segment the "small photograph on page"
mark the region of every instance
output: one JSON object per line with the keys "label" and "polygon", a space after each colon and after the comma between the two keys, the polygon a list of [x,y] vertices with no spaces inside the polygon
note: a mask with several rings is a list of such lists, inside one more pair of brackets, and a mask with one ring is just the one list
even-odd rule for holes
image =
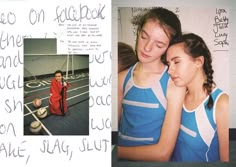
{"label": "small photograph on page", "polygon": [[33,38],[31,39],[24,39],[24,113],[23,117],[24,123],[24,135],[89,135],[89,54],[57,54],[57,39],[47,39]]}

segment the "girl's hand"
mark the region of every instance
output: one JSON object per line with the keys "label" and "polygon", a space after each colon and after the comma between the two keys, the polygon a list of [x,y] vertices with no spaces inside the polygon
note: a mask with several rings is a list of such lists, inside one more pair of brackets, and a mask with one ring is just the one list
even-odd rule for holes
{"label": "girl's hand", "polygon": [[63,83],[64,85],[65,88],[67,85],[67,83],[66,82]]}

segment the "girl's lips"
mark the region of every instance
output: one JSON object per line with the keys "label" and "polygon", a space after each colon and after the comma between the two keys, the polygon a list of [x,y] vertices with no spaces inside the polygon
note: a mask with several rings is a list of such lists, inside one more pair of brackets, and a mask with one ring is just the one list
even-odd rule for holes
{"label": "girl's lips", "polygon": [[171,77],[171,78],[174,82],[178,77]]}
{"label": "girl's lips", "polygon": [[141,53],[142,57],[147,58],[151,57],[149,56],[146,54],[145,55],[143,52]]}

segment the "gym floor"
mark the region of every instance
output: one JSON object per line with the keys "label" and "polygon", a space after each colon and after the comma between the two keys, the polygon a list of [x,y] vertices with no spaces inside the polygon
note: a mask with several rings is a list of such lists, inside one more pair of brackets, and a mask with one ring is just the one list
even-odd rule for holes
{"label": "gym floor", "polygon": [[[68,112],[64,115],[66,116],[50,115],[48,105],[49,101],[49,97],[50,83],[52,78],[46,78],[28,81],[24,82],[24,135],[89,135],[89,79],[88,72],[83,72],[75,75],[69,76],[67,80],[69,82],[70,86],[67,92],[67,100]],[[41,132],[35,134],[30,131],[30,124],[34,121],[39,121],[42,126]],[[40,108],[46,108],[48,113],[46,117],[41,119],[37,117],[37,110]],[[39,108],[35,108],[33,104],[33,99],[40,98],[42,102],[41,106]]]}

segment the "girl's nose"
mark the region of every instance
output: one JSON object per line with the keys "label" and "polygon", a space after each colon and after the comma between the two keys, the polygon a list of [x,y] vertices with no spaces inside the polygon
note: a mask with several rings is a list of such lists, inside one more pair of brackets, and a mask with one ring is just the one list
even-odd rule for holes
{"label": "girl's nose", "polygon": [[152,44],[151,40],[148,40],[145,45],[144,48],[145,51],[150,52],[152,49],[153,42]]}
{"label": "girl's nose", "polygon": [[169,75],[173,74],[174,69],[173,69],[172,65],[169,65],[168,68],[168,73]]}

